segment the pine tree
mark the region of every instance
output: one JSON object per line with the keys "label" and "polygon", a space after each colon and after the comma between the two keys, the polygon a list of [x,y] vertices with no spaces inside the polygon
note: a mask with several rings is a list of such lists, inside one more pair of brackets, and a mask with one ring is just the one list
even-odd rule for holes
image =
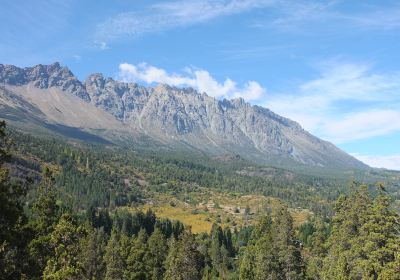
{"label": "pine tree", "polygon": [[184,231],[178,241],[171,243],[170,247],[170,251],[167,258],[166,263],[166,271],[164,279],[167,280],[200,280],[202,275],[201,276],[201,271],[203,266],[203,262],[201,258],[201,255],[197,249],[197,246],[193,235],[188,231]]}
{"label": "pine tree", "polygon": [[391,209],[389,198],[381,192],[376,199],[372,199],[369,194],[366,186],[361,186],[359,190],[348,196],[339,198],[336,207],[336,213],[333,219],[333,224],[332,233],[327,242],[327,247],[328,251],[323,263],[322,276],[325,279],[360,279],[392,279],[383,277],[398,275],[396,272],[396,257],[399,251],[400,238],[398,234],[400,230],[399,218],[398,214]]}
{"label": "pine tree", "polygon": [[105,251],[107,243],[107,238],[103,228],[97,229],[96,228],[91,231],[82,243],[81,261],[84,268],[84,276],[86,280],[104,279],[105,275],[106,265],[104,259]]}
{"label": "pine tree", "polygon": [[255,272],[256,266],[256,260],[255,249],[253,245],[248,245],[245,250],[243,256],[240,261],[240,266],[239,279],[242,280],[252,279],[256,279],[256,270]]}
{"label": "pine tree", "polygon": [[85,237],[86,233],[83,227],[78,224],[76,218],[69,214],[63,214],[55,227],[54,231],[50,235],[49,245],[54,249],[54,256],[49,259],[44,270],[43,277],[44,280],[70,280],[81,279],[83,276],[83,266],[79,258],[81,253],[80,246],[81,239]]}
{"label": "pine tree", "polygon": [[248,245],[241,260],[240,271],[240,279],[254,279],[258,280],[271,279],[303,279],[304,275],[303,271],[304,267],[303,261],[301,255],[299,243],[294,237],[293,223],[292,218],[286,208],[282,207],[276,211],[273,222],[270,216],[266,216],[262,217],[252,233],[252,238],[251,245]]}
{"label": "pine tree", "polygon": [[230,228],[226,228],[224,231],[224,244],[229,253],[229,256],[232,257],[234,256],[235,252],[235,250],[233,244],[232,237],[232,233]]}
{"label": "pine tree", "polygon": [[290,214],[286,207],[282,207],[278,209],[274,218],[274,225],[273,229],[274,233],[274,245],[277,246],[276,250],[278,253],[278,257],[282,271],[284,279],[302,279],[304,275],[304,265],[300,249],[300,242],[295,239],[293,225],[293,219]]}
{"label": "pine tree", "polygon": [[56,201],[56,195],[54,187],[54,180],[51,172],[46,166],[42,173],[42,180],[37,191],[37,197],[33,203],[31,220],[30,225],[34,233],[34,237],[29,244],[28,248],[31,260],[35,263],[32,267],[32,274],[37,277],[41,276],[44,269],[49,259],[55,255],[53,249],[50,245],[51,236],[50,235],[58,221],[59,217],[59,208]]}
{"label": "pine tree", "polygon": [[283,270],[280,262],[278,253],[279,253],[277,245],[274,239],[275,238],[273,229],[275,225],[273,226],[271,217],[268,215],[261,218],[255,229],[253,233],[253,238],[256,238],[256,242],[254,246],[249,248],[254,250],[253,254],[254,256],[254,265],[253,269],[254,279],[260,280],[269,278],[270,279],[285,279],[283,276]]}
{"label": "pine tree", "polygon": [[211,273],[214,277],[220,277],[224,279],[227,277],[232,266],[232,261],[231,256],[233,253],[233,247],[232,242],[231,233],[229,229],[223,231],[221,227],[215,224],[213,224],[211,231],[211,242],[209,252],[209,254],[211,261],[212,268]]}
{"label": "pine tree", "polygon": [[10,158],[9,149],[9,140],[6,134],[6,125],[4,121],[0,121],[0,279],[20,279],[24,271],[27,261],[25,249],[27,240],[26,223],[26,218],[23,212],[21,201],[21,199],[25,194],[25,192],[21,185],[10,183],[9,172],[3,165]]}
{"label": "pine tree", "polygon": [[311,246],[310,255],[307,261],[307,277],[310,279],[321,279],[321,268],[323,264],[323,260],[326,255],[326,245],[325,245],[327,238],[327,229],[325,224],[323,220],[317,219],[315,222],[315,230],[311,237]]}
{"label": "pine tree", "polygon": [[145,280],[149,278],[145,261],[145,256],[147,249],[147,235],[145,230],[141,229],[139,232],[137,237],[133,239],[130,243],[130,248],[129,253],[127,257],[127,267],[124,273],[124,279],[135,280]]}
{"label": "pine tree", "polygon": [[209,255],[211,259],[212,271],[212,275],[213,275],[217,277],[221,274],[223,273],[222,261],[221,248],[224,239],[223,232],[221,228],[221,227],[216,224],[213,224],[211,231],[211,243],[209,251]]}
{"label": "pine tree", "polygon": [[106,273],[105,280],[119,280],[123,279],[123,274],[126,269],[126,264],[121,252],[122,251],[120,243],[120,236],[117,232],[113,231],[107,245],[105,253],[104,260],[106,264]]}
{"label": "pine tree", "polygon": [[265,235],[260,238],[254,246],[255,252],[254,276],[256,280],[272,279],[289,279],[284,276],[283,266],[279,257],[279,252],[275,246],[273,239],[271,235]]}
{"label": "pine tree", "polygon": [[[365,223],[360,227],[359,234],[355,239],[355,242],[359,245],[354,247],[354,251],[353,255],[357,255],[359,260],[355,264],[363,269],[363,277],[367,279],[372,278],[376,279],[379,276],[386,266],[391,266],[396,260],[396,255],[400,250],[400,223],[399,216],[394,210],[390,208],[390,198],[383,193],[384,188],[380,185],[378,185],[380,194],[373,201],[372,209],[368,212],[368,216]],[[360,256],[367,256],[364,258],[360,258]]]}
{"label": "pine tree", "polygon": [[162,280],[165,272],[164,263],[168,253],[168,246],[167,241],[165,237],[160,230],[161,229],[156,228],[152,235],[149,238],[147,244],[148,245],[147,250],[145,254],[144,261],[146,263],[147,269],[149,273],[149,279],[154,280]]}

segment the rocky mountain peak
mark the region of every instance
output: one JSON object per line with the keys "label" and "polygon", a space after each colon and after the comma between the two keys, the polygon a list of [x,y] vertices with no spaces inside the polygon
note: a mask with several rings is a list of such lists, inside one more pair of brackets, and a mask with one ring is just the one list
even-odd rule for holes
{"label": "rocky mountain peak", "polygon": [[106,80],[102,73],[94,73],[90,75],[89,75],[86,79],[84,83],[85,85],[85,87],[89,85],[89,86],[93,86],[95,85],[97,87],[103,88],[105,85]]}
{"label": "rocky mountain peak", "polygon": [[71,93],[79,97],[88,102],[91,100],[83,85],[73,74],[67,67],[63,67],[57,62],[50,65],[43,65],[41,64],[31,67],[20,68],[12,65],[0,65],[0,83],[4,83],[17,86],[29,84],[30,83],[39,88],[48,88],[55,87],[67,92]]}
{"label": "rocky mountain peak", "polygon": [[91,74],[82,84],[67,67],[62,67],[58,62],[50,65],[37,65],[33,67],[20,68],[12,65],[0,65],[0,82],[7,85],[18,86],[32,85],[42,89],[57,88],[67,93],[80,97],[83,101],[77,100],[77,107],[79,102],[85,102],[110,114],[118,121],[124,124],[128,124],[126,133],[132,135],[144,135],[162,143],[169,143],[176,146],[184,145],[196,150],[214,154],[238,154],[247,159],[264,162],[272,162],[277,158],[281,161],[290,161],[315,166],[331,166],[365,168],[365,165],[337,148],[331,143],[321,140],[307,132],[297,123],[260,106],[253,106],[241,98],[219,100],[190,88],[181,88],[164,84],[160,84],[154,87],[147,87],[132,83],[128,83],[107,78],[99,73]]}
{"label": "rocky mountain peak", "polygon": [[170,91],[174,89],[173,87],[167,84],[161,83],[160,83],[154,87],[154,91],[162,93],[165,93]]}

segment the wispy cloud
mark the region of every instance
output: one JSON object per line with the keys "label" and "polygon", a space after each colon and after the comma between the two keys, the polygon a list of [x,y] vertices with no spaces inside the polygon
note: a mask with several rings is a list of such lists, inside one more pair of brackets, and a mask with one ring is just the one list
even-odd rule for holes
{"label": "wispy cloud", "polygon": [[355,157],[372,167],[383,168],[394,170],[400,170],[400,154],[398,154],[383,156],[366,155],[358,154],[351,154]]}
{"label": "wispy cloud", "polygon": [[356,12],[347,12],[340,8],[341,1],[328,1],[324,2],[316,1],[266,0],[177,0],[173,1],[166,1],[150,5],[138,11],[128,11],[109,18],[97,25],[94,37],[95,42],[101,42],[105,45],[94,44],[101,48],[115,40],[134,38],[146,34],[164,31],[176,28],[186,27],[198,24],[208,23],[216,18],[236,15],[258,9],[267,9],[265,16],[256,17],[249,26],[268,28],[274,31],[281,30],[300,30],[305,33],[304,25],[311,23],[320,25],[327,24],[349,28],[386,29],[400,28],[400,5],[391,5],[375,7],[361,5]]}
{"label": "wispy cloud", "polygon": [[347,19],[362,27],[372,29],[370,28],[379,29],[387,29],[385,30],[400,28],[400,5],[398,4],[394,6],[386,6],[385,8],[373,7],[372,11],[365,14],[352,15],[342,16]]}
{"label": "wispy cloud", "polygon": [[330,116],[326,117],[323,121],[322,127],[320,128],[322,136],[336,143],[341,143],[385,135],[389,134],[396,131],[400,131],[400,122],[392,120],[400,120],[400,111],[380,109],[376,110],[370,110],[359,112],[346,114],[337,118],[334,118]]}
{"label": "wispy cloud", "polygon": [[279,45],[263,46],[259,46],[240,48],[236,48],[233,46],[229,46],[229,48],[220,49],[219,53],[223,56],[221,59],[230,61],[241,60],[246,60],[250,59],[275,56],[280,53],[285,52],[289,54],[291,50],[295,49],[296,46],[293,44],[283,44]]}
{"label": "wispy cloud", "polygon": [[95,43],[96,47],[97,47],[101,50],[105,50],[109,49],[109,48],[108,44],[104,41],[96,41]]}
{"label": "wispy cloud", "polygon": [[144,82],[148,84],[157,83],[163,83],[175,86],[187,86],[192,87],[201,92],[205,92],[213,97],[222,98],[236,98],[241,97],[247,100],[258,100],[265,96],[266,90],[261,85],[254,81],[249,81],[242,86],[238,86],[236,82],[228,78],[222,83],[218,82],[208,71],[191,67],[186,68],[183,74],[169,73],[163,69],[143,63],[136,65],[125,63],[119,65],[119,78],[124,81],[135,82]]}
{"label": "wispy cloud", "polygon": [[267,99],[264,105],[281,114],[299,121],[306,129],[320,136],[337,144],[386,134],[400,130],[400,122],[392,121],[400,119],[400,73],[374,73],[371,66],[362,64],[330,62],[324,63],[320,70],[320,76],[312,80],[302,83],[289,94],[276,94]]}
{"label": "wispy cloud", "polygon": [[277,15],[266,19],[256,19],[251,26],[261,28],[271,28],[275,30],[285,31],[290,30],[303,31],[304,25],[309,24],[327,24],[334,25],[336,29],[340,29],[340,26],[347,28],[355,28],[387,30],[391,29],[400,28],[400,5],[396,4],[375,6],[359,3],[356,9],[350,9],[350,11],[341,8],[342,1],[333,0],[324,2],[318,1],[280,1],[276,7]]}
{"label": "wispy cloud", "polygon": [[96,40],[106,42],[123,37],[135,37],[143,34],[156,32],[177,27],[188,26],[209,21],[219,17],[233,15],[248,11],[257,8],[261,8],[271,6],[278,1],[274,0],[197,0],[185,1],[179,0],[155,4],[140,12],[132,12],[122,13],[105,21],[98,25],[96,33]]}
{"label": "wispy cloud", "polygon": [[[305,23],[313,22],[318,21],[327,21],[334,17],[336,13],[331,10],[335,3],[335,1],[328,1],[323,3],[319,2],[307,1],[308,2],[300,1],[281,1],[279,7],[279,15],[267,22],[261,22],[258,26],[267,26],[275,28],[284,29],[289,29],[301,27]],[[257,27],[257,24],[253,25]]]}
{"label": "wispy cloud", "polygon": [[72,58],[74,58],[76,62],[80,62],[82,58],[80,55],[76,54],[72,56],[74,57]]}
{"label": "wispy cloud", "polygon": [[267,0],[177,0],[173,1],[166,1],[156,4],[150,5],[139,11],[121,13],[106,20],[98,25],[95,34],[95,41],[107,44],[114,40],[132,38],[146,34],[169,30],[175,28],[191,26],[197,24],[208,23],[216,18],[236,15],[258,9],[267,9],[268,13],[254,19],[249,27],[266,27],[272,30],[303,30],[304,25],[310,23],[342,25],[348,28],[391,29],[400,27],[400,5],[381,7],[363,7],[356,12],[344,12],[340,7],[340,1],[329,1],[323,2],[317,1]]}

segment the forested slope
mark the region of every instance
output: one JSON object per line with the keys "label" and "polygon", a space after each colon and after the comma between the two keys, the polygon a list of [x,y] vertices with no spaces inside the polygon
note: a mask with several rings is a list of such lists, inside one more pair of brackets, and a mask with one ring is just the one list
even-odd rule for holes
{"label": "forested slope", "polygon": [[[366,186],[355,183],[349,186],[339,180],[312,177],[252,165],[241,159],[215,159],[141,153],[108,145],[89,145],[78,142],[66,142],[60,139],[38,138],[15,131],[6,130],[3,122],[0,131],[1,140],[0,221],[0,279],[224,279],[400,279],[400,230],[398,210],[394,207],[394,197],[389,195],[383,184]],[[268,198],[263,205],[255,211],[255,205],[249,204],[244,211],[230,215],[210,216],[211,230],[194,234],[190,226],[178,221],[159,217],[149,208],[157,206],[161,198],[181,203],[186,207],[198,207],[201,193],[209,194],[214,200],[220,196],[220,204],[198,209],[194,216],[209,213],[225,213],[224,203],[250,195]],[[310,214],[300,223],[296,223],[295,210],[308,209]],[[170,203],[170,207],[179,208],[181,204]],[[237,217],[229,221],[224,220],[228,217]]]}

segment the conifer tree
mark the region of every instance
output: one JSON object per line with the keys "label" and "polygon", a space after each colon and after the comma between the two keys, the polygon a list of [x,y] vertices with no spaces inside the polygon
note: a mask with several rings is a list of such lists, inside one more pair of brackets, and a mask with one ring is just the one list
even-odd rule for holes
{"label": "conifer tree", "polygon": [[49,245],[54,249],[54,256],[49,259],[44,270],[43,277],[44,280],[66,280],[83,279],[83,266],[79,258],[81,253],[80,243],[82,238],[87,234],[83,227],[78,224],[76,218],[69,214],[63,214],[55,227],[54,231],[50,235]]}
{"label": "conifer tree", "polygon": [[164,279],[167,280],[200,280],[202,276],[201,271],[203,266],[203,262],[201,258],[201,255],[197,249],[197,245],[195,241],[194,236],[187,230],[182,233],[180,238],[178,241],[171,243],[170,247],[170,251],[167,258],[166,263],[166,271]]}
{"label": "conifer tree", "polygon": [[32,275],[41,276],[42,273],[49,259],[55,255],[53,249],[50,245],[51,236],[50,235],[58,221],[59,217],[59,207],[56,200],[56,193],[54,187],[54,180],[51,172],[46,166],[42,173],[42,179],[37,191],[37,197],[33,203],[32,212],[33,216],[31,220],[30,226],[34,232],[34,236],[28,247],[30,256],[34,264],[32,267]]}
{"label": "conifer tree", "polygon": [[274,222],[268,215],[261,218],[253,231],[251,245],[248,245],[241,260],[240,271],[240,279],[254,279],[258,280],[271,279],[303,279],[303,274],[304,266],[301,255],[299,244],[294,238],[293,223],[292,218],[285,207],[278,209],[274,217]]}
{"label": "conifer tree", "polygon": [[164,263],[168,253],[168,246],[167,241],[165,237],[162,233],[160,229],[156,228],[153,233],[149,238],[147,244],[147,250],[145,254],[144,261],[146,263],[147,269],[149,273],[149,279],[154,280],[162,280],[165,272]]}
{"label": "conifer tree", "polygon": [[211,259],[212,270],[212,274],[217,277],[221,274],[223,273],[221,249],[221,247],[223,244],[224,239],[223,232],[221,228],[221,227],[216,224],[213,224],[211,231],[211,242],[209,251],[209,255]]}
{"label": "conifer tree", "polygon": [[339,198],[336,207],[336,213],[333,219],[333,224],[332,233],[327,242],[327,247],[328,251],[323,263],[322,276],[325,279],[361,279],[396,279],[396,261],[398,263],[397,255],[399,251],[400,238],[398,234],[400,230],[399,216],[390,206],[390,200],[386,195],[380,192],[377,198],[372,199],[368,192],[367,186],[361,186],[359,190],[348,196]]}
{"label": "conifer tree", "polygon": [[6,125],[4,121],[0,121],[0,279],[19,279],[23,276],[24,266],[26,266],[26,255],[25,248],[27,240],[26,223],[26,218],[23,211],[21,199],[26,193],[20,184],[11,184],[8,171],[3,165],[10,158],[9,149],[9,140],[6,134]]}
{"label": "conifer tree", "polygon": [[323,264],[323,260],[326,255],[326,245],[325,245],[327,238],[327,229],[325,224],[323,220],[318,218],[315,222],[315,230],[311,237],[311,242],[310,255],[307,261],[307,277],[310,279],[321,279],[321,268]]}
{"label": "conifer tree", "polygon": [[300,249],[300,242],[295,239],[293,225],[293,219],[290,214],[286,207],[281,207],[276,213],[274,219],[274,225],[273,229],[274,233],[274,245],[277,246],[276,250],[278,253],[278,258],[284,279],[302,279],[304,275],[304,265]]}
{"label": "conifer tree", "polygon": [[148,275],[147,268],[145,261],[145,256],[147,249],[147,232],[142,228],[139,232],[137,237],[132,239],[129,245],[129,253],[127,257],[127,267],[124,273],[125,276],[124,279],[135,280],[142,280],[149,279]]}
{"label": "conifer tree", "polygon": [[240,261],[240,265],[239,278],[240,280],[255,279],[256,260],[255,251],[254,245],[248,245],[246,248],[244,253]]}
{"label": "conifer tree", "polygon": [[104,279],[105,275],[106,265],[104,261],[105,250],[107,243],[107,238],[103,228],[98,229],[96,228],[90,231],[88,235],[82,243],[83,248],[81,253],[81,257],[82,265],[84,269],[84,276],[86,280]]}
{"label": "conifer tree", "polygon": [[126,264],[121,252],[122,251],[120,243],[120,234],[113,230],[111,236],[108,241],[105,253],[104,260],[106,264],[106,273],[105,280],[118,280],[123,279],[123,274],[126,269]]}

